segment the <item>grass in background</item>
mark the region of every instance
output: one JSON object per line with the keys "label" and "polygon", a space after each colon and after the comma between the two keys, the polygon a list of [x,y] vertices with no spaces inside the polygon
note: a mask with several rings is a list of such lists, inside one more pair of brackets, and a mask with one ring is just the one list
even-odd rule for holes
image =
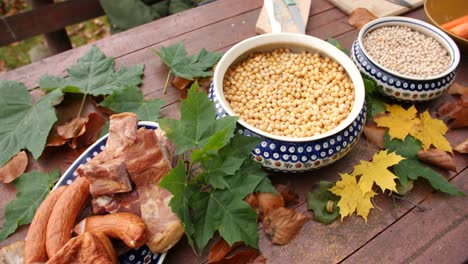
{"label": "grass in background", "polygon": [[[9,44],[9,45],[0,47],[0,72],[3,72],[17,68],[32,63],[28,53],[32,48],[38,45],[45,45],[45,39],[43,35],[39,35],[25,40]],[[74,48],[93,42],[109,35],[109,24],[106,16],[97,18],[66,27],[66,30]],[[28,1],[24,0],[0,0],[0,16],[6,16],[29,10],[31,7]]]}

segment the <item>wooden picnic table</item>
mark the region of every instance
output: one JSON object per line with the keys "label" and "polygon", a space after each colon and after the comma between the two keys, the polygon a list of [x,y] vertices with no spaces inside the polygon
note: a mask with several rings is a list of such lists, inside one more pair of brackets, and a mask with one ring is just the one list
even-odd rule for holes
{"label": "wooden picnic table", "polygon": [[[468,260],[466,246],[468,242],[468,209],[466,197],[455,197],[436,192],[421,180],[415,184],[414,189],[401,200],[394,200],[382,193],[374,199],[376,209],[371,210],[367,224],[361,217],[354,216],[326,225],[311,220],[306,223],[297,237],[287,245],[281,246],[273,245],[260,228],[260,248],[269,263],[328,263],[335,262],[358,263],[461,263]],[[150,51],[183,40],[190,55],[202,48],[212,51],[225,51],[238,42],[255,35],[255,25],[263,0],[219,0],[212,3],[155,21],[122,33],[111,36],[95,43],[106,55],[116,57],[116,68],[137,64],[145,64],[142,89],[146,97],[163,98],[166,103],[162,110],[162,116],[177,117],[179,113],[180,91],[170,86],[166,96],[162,92],[168,68]],[[369,160],[378,149],[363,137],[348,155],[331,166],[311,172],[297,175],[279,174],[270,176],[276,182],[290,182],[300,196],[300,202],[295,208],[311,217],[312,213],[307,211],[305,201],[306,194],[321,180],[336,181],[339,177],[338,173],[348,172],[362,159]],[[321,38],[334,37],[349,48],[359,32],[347,23],[348,16],[325,0],[313,0],[306,34]],[[38,81],[43,74],[66,76],[66,68],[72,64],[90,48],[89,44],[0,75],[0,79],[12,80],[22,82],[31,89],[38,87]],[[205,263],[207,252],[202,256],[195,255],[184,238],[168,252],[166,263]],[[457,172],[439,171],[461,190],[468,194],[468,156],[454,153]],[[7,203],[15,197],[14,187],[0,184],[0,207],[4,208]],[[459,129],[447,132],[447,137],[453,147],[467,138],[468,129]],[[462,60],[458,69],[457,82],[468,86],[468,60],[462,56]],[[60,164],[62,174],[71,161],[66,161],[59,154],[42,167],[47,170]],[[1,247],[25,237],[28,227],[24,227],[1,243]],[[448,95],[421,105],[433,111],[440,103],[447,99]],[[423,8],[409,12],[406,16],[426,20]],[[0,210],[0,225],[3,225],[4,215]]]}

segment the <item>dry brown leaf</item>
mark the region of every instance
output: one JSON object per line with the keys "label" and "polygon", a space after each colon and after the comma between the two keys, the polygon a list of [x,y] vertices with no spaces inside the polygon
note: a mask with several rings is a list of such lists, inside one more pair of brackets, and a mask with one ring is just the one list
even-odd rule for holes
{"label": "dry brown leaf", "polygon": [[372,123],[370,124],[366,124],[363,129],[365,136],[369,142],[377,146],[382,149],[384,149],[384,137],[386,130],[385,128],[381,128],[376,126],[376,125]]}
{"label": "dry brown leaf", "polygon": [[241,242],[235,243],[231,246],[223,239],[219,238],[212,246],[209,253],[208,258],[208,263],[218,263],[224,259],[230,252],[237,248],[241,246],[242,244]]}
{"label": "dry brown leaf", "polygon": [[443,117],[446,116],[450,117],[455,113],[460,110],[461,107],[456,104],[458,103],[451,101],[444,101],[438,108],[437,113],[438,115]]}
{"label": "dry brown leaf", "polygon": [[244,198],[244,201],[248,203],[256,212],[258,215],[258,211],[259,205],[258,200],[255,194],[251,193],[253,194],[251,194]]}
{"label": "dry brown leaf", "polygon": [[73,138],[69,145],[73,149],[75,149],[87,147],[93,143],[98,139],[101,132],[105,124],[106,120],[102,115],[96,112],[93,112],[88,115],[88,121],[85,125],[85,133],[78,137]]}
{"label": "dry brown leaf", "polygon": [[25,151],[21,151],[12,158],[2,167],[0,167],[0,181],[4,183],[9,183],[13,181],[21,175],[25,170],[28,164],[28,157]]}
{"label": "dry brown leaf", "polygon": [[348,23],[358,29],[360,29],[367,23],[377,18],[375,15],[373,15],[370,11],[365,8],[358,8],[354,10],[353,10],[348,20]]}
{"label": "dry brown leaf", "polygon": [[459,128],[468,127],[468,107],[464,108],[462,108],[458,111],[452,115],[453,120],[450,124],[450,128]]}
{"label": "dry brown leaf", "polygon": [[57,133],[57,124],[54,124],[54,125],[48,136],[46,146],[61,146],[68,142],[68,139],[66,139],[61,136]]}
{"label": "dry brown leaf", "polygon": [[284,199],[281,194],[277,195],[276,195],[272,193],[257,193],[257,198],[259,206],[259,214],[261,217],[265,217],[267,215],[272,211],[275,209],[286,206],[285,205]]}
{"label": "dry brown leaf", "polygon": [[244,247],[238,250],[237,250],[232,254],[228,256],[222,261],[218,262],[218,264],[236,264],[245,263],[247,264],[252,263],[260,256],[260,252],[258,250],[248,247]]}
{"label": "dry brown leaf", "polygon": [[272,211],[264,217],[263,225],[266,233],[270,236],[272,243],[281,245],[289,243],[296,235],[300,230],[304,224],[308,221],[308,218],[304,215],[291,209],[281,207]]}
{"label": "dry brown leaf", "polygon": [[417,155],[418,159],[419,159],[425,162],[439,167],[445,169],[450,170],[456,172],[456,167],[454,162],[453,157],[446,152],[438,149],[430,149],[426,151],[420,150]]}
{"label": "dry brown leaf", "polygon": [[86,126],[85,126],[88,121],[88,117],[76,117],[74,118],[68,122],[62,125],[57,126],[57,134],[62,137],[66,139],[71,139],[83,135],[86,130]]}
{"label": "dry brown leaf", "polygon": [[185,79],[181,77],[175,76],[175,77],[172,82],[172,85],[177,88],[181,90],[185,89],[192,81],[192,80]]}
{"label": "dry brown leaf", "polygon": [[452,94],[454,96],[451,98],[456,98],[456,101],[447,101],[440,105],[438,109],[438,114],[443,117],[446,117],[451,120],[449,123],[450,128],[457,128],[468,127],[468,87],[457,83],[454,83],[449,89],[449,94]]}
{"label": "dry brown leaf", "polygon": [[297,204],[299,199],[299,197],[292,189],[289,185],[277,184],[275,184],[275,188],[279,194],[283,197],[285,203],[288,204]]}
{"label": "dry brown leaf", "polygon": [[468,152],[468,138],[466,139],[462,142],[453,148],[453,150],[454,150],[460,153],[467,154]]}
{"label": "dry brown leaf", "polygon": [[468,95],[468,86],[464,86],[458,83],[453,83],[448,90],[448,93],[454,95],[454,94],[463,95]]}

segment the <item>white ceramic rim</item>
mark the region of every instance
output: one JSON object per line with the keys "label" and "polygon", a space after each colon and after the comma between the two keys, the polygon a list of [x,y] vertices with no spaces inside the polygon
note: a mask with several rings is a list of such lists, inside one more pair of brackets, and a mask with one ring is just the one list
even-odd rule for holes
{"label": "white ceramic rim", "polygon": [[268,34],[260,35],[241,41],[226,52],[217,65],[214,74],[214,92],[217,99],[221,106],[229,116],[237,116],[226,100],[223,93],[223,79],[227,70],[236,59],[253,49],[269,45],[279,45],[274,48],[285,47],[280,44],[302,47],[311,51],[316,51],[323,55],[332,59],[338,63],[343,67],[354,84],[355,98],[352,110],[345,120],[341,122],[338,126],[327,132],[316,136],[297,138],[282,136],[278,136],[261,130],[253,126],[242,120],[237,120],[241,125],[257,134],[265,137],[271,139],[288,142],[305,142],[317,140],[331,136],[338,133],[343,130],[354,122],[364,106],[365,94],[365,90],[362,77],[356,66],[348,56],[330,43],[314,37],[302,34],[288,33],[274,33]]}
{"label": "white ceramic rim", "polygon": [[[374,64],[383,70],[396,76],[405,79],[420,81],[431,80],[441,78],[454,71],[458,65],[460,60],[460,52],[457,45],[455,43],[446,33],[434,26],[423,21],[406,17],[391,16],[387,17],[378,18],[369,22],[362,27],[358,35],[358,43],[366,57]],[[397,24],[410,27],[426,35],[428,31],[432,31],[430,37],[434,38],[447,50],[451,57],[452,61],[448,69],[438,75],[426,77],[417,77],[405,75],[388,69],[375,61],[372,57],[367,54],[363,44],[363,37],[370,31],[379,27],[386,26],[397,25]]]}

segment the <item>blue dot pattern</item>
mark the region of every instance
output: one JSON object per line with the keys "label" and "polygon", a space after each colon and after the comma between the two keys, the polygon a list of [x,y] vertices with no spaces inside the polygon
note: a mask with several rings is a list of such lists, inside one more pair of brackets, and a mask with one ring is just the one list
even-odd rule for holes
{"label": "blue dot pattern", "polygon": [[[322,139],[311,142],[289,142],[265,138],[242,126],[238,122],[237,127],[237,132],[242,135],[263,138],[262,142],[256,146],[252,152],[253,157],[258,161],[261,157],[262,164],[266,167],[276,171],[291,172],[305,171],[305,170],[317,168],[330,164],[338,159],[332,160],[333,157],[343,156],[358,139],[362,131],[365,120],[366,111],[365,104],[357,118],[347,127],[338,133]],[[218,102],[214,93],[213,84],[211,84],[208,96],[214,102],[218,118],[228,115]],[[279,167],[275,162],[281,163]],[[301,167],[295,167],[298,163]]]}

